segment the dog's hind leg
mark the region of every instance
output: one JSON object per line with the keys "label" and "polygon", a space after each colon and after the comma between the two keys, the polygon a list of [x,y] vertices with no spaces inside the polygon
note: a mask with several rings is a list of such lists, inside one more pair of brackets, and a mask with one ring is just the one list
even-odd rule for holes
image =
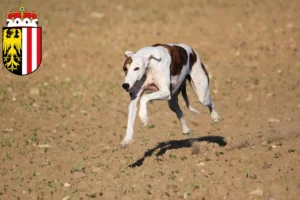
{"label": "dog's hind leg", "polygon": [[177,95],[173,95],[175,96],[171,96],[173,97],[168,101],[169,107],[172,111],[176,113],[177,117],[179,120],[181,124],[182,133],[186,135],[190,134],[191,132],[191,131],[186,124],[186,121],[185,121],[183,113],[178,104],[178,97]]}
{"label": "dog's hind leg", "polygon": [[192,106],[189,101],[186,91],[186,83],[184,83],[182,87],[181,93],[185,102],[186,105],[188,109],[192,112],[199,114],[200,112],[193,107]]}
{"label": "dog's hind leg", "polygon": [[198,60],[193,66],[191,71],[189,80],[193,89],[198,97],[199,100],[201,104],[208,107],[211,115],[212,120],[217,124],[220,120],[218,113],[215,108],[213,102],[211,98],[209,86],[209,78],[206,70],[203,64]]}

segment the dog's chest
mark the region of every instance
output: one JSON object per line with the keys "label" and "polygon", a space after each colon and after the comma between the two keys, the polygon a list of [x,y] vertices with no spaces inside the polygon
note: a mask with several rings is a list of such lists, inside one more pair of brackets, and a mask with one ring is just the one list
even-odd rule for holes
{"label": "dog's chest", "polygon": [[144,92],[149,93],[155,92],[159,90],[156,84],[154,83],[149,83],[151,82],[144,84],[143,88]]}
{"label": "dog's chest", "polygon": [[147,93],[151,93],[155,92],[159,90],[157,86],[155,84],[151,84],[147,86],[144,91]]}
{"label": "dog's chest", "polygon": [[158,85],[157,83],[157,79],[153,77],[156,77],[150,74],[148,74],[147,78],[142,88],[143,88],[144,92],[149,93],[155,92],[159,90],[157,86]]}

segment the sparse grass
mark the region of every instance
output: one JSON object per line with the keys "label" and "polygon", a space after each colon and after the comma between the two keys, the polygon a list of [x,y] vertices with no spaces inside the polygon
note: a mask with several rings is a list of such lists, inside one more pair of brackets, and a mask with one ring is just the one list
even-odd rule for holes
{"label": "sparse grass", "polygon": [[49,149],[48,147],[44,147],[43,150],[44,148],[44,153],[47,153]]}
{"label": "sparse grass", "polygon": [[7,92],[4,90],[0,90],[0,102],[1,100],[3,104],[4,103],[6,99]]}
{"label": "sparse grass", "polygon": [[271,140],[267,140],[267,144],[271,144],[273,142]]}
{"label": "sparse grass", "polygon": [[292,153],[296,151],[295,149],[290,149],[289,148],[288,153]]}
{"label": "sparse grass", "polygon": [[210,161],[211,159],[207,157],[206,156],[204,160],[206,161]]}
{"label": "sparse grass", "polygon": [[38,174],[34,171],[32,175],[34,177]]}
{"label": "sparse grass", "polygon": [[21,186],[23,182],[24,178],[22,174],[22,169],[21,167],[19,174],[16,179],[19,186]]}
{"label": "sparse grass", "polygon": [[68,99],[63,98],[61,101],[61,103],[62,107],[68,110],[72,108],[72,102]]}
{"label": "sparse grass", "polygon": [[183,198],[186,199],[190,196],[190,192],[188,191],[184,193]]}
{"label": "sparse grass", "polygon": [[172,154],[169,154],[169,157],[173,159],[177,159],[177,156]]}
{"label": "sparse grass", "polygon": [[6,151],[5,153],[5,157],[4,161],[5,159],[8,160],[12,160],[13,159]]}
{"label": "sparse grass", "polygon": [[37,145],[39,142],[38,138],[37,137],[37,133],[35,130],[33,133],[33,136],[26,140],[25,139],[25,143],[27,146],[29,142],[31,142]]}
{"label": "sparse grass", "polygon": [[288,181],[287,177],[288,176],[284,175],[284,185],[287,191],[289,190]]}
{"label": "sparse grass", "polygon": [[252,72],[254,72],[257,68],[257,66],[252,66],[250,70]]}
{"label": "sparse grass", "polygon": [[257,175],[252,175],[248,177],[251,179],[256,180],[257,179]]}
{"label": "sparse grass", "polygon": [[81,151],[85,150],[87,147],[87,145],[82,143],[81,141],[79,144],[78,142],[78,146]]}
{"label": "sparse grass", "polygon": [[177,176],[178,173],[179,175],[179,170],[172,170],[170,174],[169,175],[169,179],[174,180],[176,180]]}
{"label": "sparse grass", "polygon": [[[63,197],[67,199],[73,200],[77,199],[76,196],[77,191],[78,193],[78,189],[73,189],[71,188],[67,191],[65,191]],[[96,198],[96,193],[92,193],[91,199],[94,194]],[[101,191],[99,194],[101,196],[103,195]],[[89,196],[88,194],[87,196]],[[82,199],[81,197],[80,199]],[[66,198],[67,197],[69,198]]]}
{"label": "sparse grass", "polygon": [[217,157],[218,156],[225,154],[222,152],[217,152],[215,153]]}
{"label": "sparse grass", "polygon": [[183,161],[187,159],[187,157],[185,156],[180,156],[180,159]]}
{"label": "sparse grass", "polygon": [[283,144],[282,141],[280,141],[275,145],[280,146],[284,145]]}
{"label": "sparse grass", "polygon": [[253,78],[252,81],[254,85],[258,85],[260,81],[258,78]]}
{"label": "sparse grass", "polygon": [[245,165],[243,168],[244,177],[247,178],[248,178],[248,165]]}
{"label": "sparse grass", "polygon": [[99,103],[101,99],[99,95],[96,95],[92,97],[92,107],[96,107]]}
{"label": "sparse grass", "polygon": [[274,159],[275,157],[276,159],[280,157],[282,155],[279,153],[275,153],[274,155]]}
{"label": "sparse grass", "polygon": [[135,193],[136,191],[136,185],[134,183],[131,188],[133,190],[131,191]]}
{"label": "sparse grass", "polygon": [[6,140],[6,146],[11,147],[12,146],[14,141],[13,137],[9,136]]}
{"label": "sparse grass", "polygon": [[64,88],[70,88],[70,83],[71,79],[70,78],[66,78],[65,80],[61,82],[61,86]]}
{"label": "sparse grass", "polygon": [[38,184],[38,177],[36,176],[35,188],[35,192],[38,192],[39,191]]}
{"label": "sparse grass", "polygon": [[197,177],[197,173],[195,169],[192,169],[192,171],[193,177]]}
{"label": "sparse grass", "polygon": [[226,84],[230,84],[231,86],[235,85],[235,84],[240,82],[238,78],[233,76],[231,77],[225,81]]}
{"label": "sparse grass", "polygon": [[153,124],[149,124],[147,127],[150,129],[155,128],[155,125]]}
{"label": "sparse grass", "polygon": [[48,181],[48,185],[47,185],[50,190],[50,192],[52,195],[54,191],[55,193],[57,186],[56,188],[56,184],[55,181]]}
{"label": "sparse grass", "polygon": [[48,181],[48,187],[52,188],[56,188],[56,185],[54,181]]}
{"label": "sparse grass", "polygon": [[70,169],[70,173],[79,172],[83,172],[84,171],[84,167],[83,166],[82,161],[80,161],[76,163],[72,164],[72,162],[70,159],[70,164],[69,165]]}
{"label": "sparse grass", "polygon": [[3,113],[7,113],[8,112],[8,108],[2,105],[0,105],[0,111],[3,115]]}
{"label": "sparse grass", "polygon": [[191,184],[193,190],[199,189],[200,188],[199,185],[197,185],[191,182],[190,184]]}
{"label": "sparse grass", "polygon": [[94,193],[87,195],[89,198],[96,198],[97,194],[98,193]]}
{"label": "sparse grass", "polygon": [[5,193],[7,189],[7,184],[6,186],[4,178],[7,173],[8,172],[4,171],[2,173],[1,171],[2,179],[2,188]]}

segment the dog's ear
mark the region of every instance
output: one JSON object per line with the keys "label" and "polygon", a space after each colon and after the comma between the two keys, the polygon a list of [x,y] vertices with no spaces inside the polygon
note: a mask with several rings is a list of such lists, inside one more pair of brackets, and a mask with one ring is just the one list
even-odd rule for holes
{"label": "dog's ear", "polygon": [[125,51],[125,58],[132,57],[134,54],[132,51]]}

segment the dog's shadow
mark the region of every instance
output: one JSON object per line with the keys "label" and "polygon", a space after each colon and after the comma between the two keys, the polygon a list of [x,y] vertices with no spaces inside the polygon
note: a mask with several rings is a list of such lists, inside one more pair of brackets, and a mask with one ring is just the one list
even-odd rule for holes
{"label": "dog's shadow", "polygon": [[215,143],[219,145],[220,146],[226,146],[227,144],[222,136],[205,136],[203,137],[186,139],[182,140],[172,140],[164,142],[159,143],[158,145],[151,149],[150,149],[144,153],[144,156],[140,159],[129,165],[129,167],[133,168],[141,166],[146,158],[151,156],[157,149],[159,149],[158,153],[154,154],[157,156],[160,156],[166,153],[167,150],[183,148],[188,148],[192,146],[194,142],[201,142],[205,141],[211,143]]}

